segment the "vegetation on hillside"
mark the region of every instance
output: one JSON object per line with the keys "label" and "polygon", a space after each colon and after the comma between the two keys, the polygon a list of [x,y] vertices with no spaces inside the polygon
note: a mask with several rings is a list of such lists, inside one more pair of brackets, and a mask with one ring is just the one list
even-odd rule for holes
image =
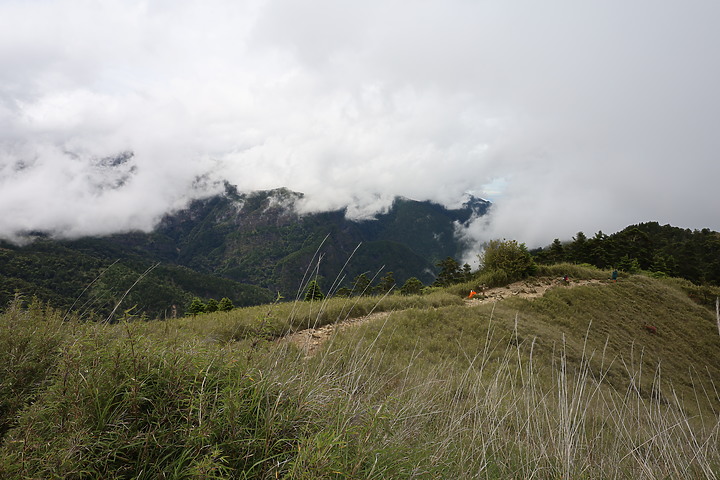
{"label": "vegetation on hillside", "polygon": [[[271,478],[304,479],[374,478],[593,479],[719,478],[720,472],[720,323],[713,308],[720,294],[720,243],[717,233],[641,223],[610,236],[577,237],[533,252],[514,240],[493,240],[486,245],[477,271],[458,263],[450,253],[431,260],[439,272],[433,284],[408,276],[402,262],[416,262],[419,256],[396,242],[399,230],[379,228],[370,247],[352,256],[362,267],[347,268],[338,255],[349,246],[331,242],[325,255],[316,248],[327,234],[321,217],[309,217],[293,238],[306,240],[299,249],[289,244],[274,273],[304,278],[290,299],[210,274],[219,265],[252,276],[264,268],[253,262],[270,251],[250,248],[233,265],[225,254],[249,238],[254,246],[279,232],[259,220],[274,205],[264,196],[241,198],[257,222],[252,230],[232,231],[231,213],[221,199],[208,199],[201,220],[179,217],[173,227],[151,235],[152,244],[141,234],[120,235],[112,248],[95,238],[69,244],[40,240],[29,248],[0,244],[0,350],[0,478],[144,479]],[[289,341],[288,334],[315,333],[319,327],[350,321],[310,353]],[[555,286],[533,300],[507,294],[493,303],[482,294],[515,281],[513,293],[542,282]],[[404,201],[387,214],[409,229],[415,208],[435,208]],[[383,255],[394,255],[401,269],[363,270]],[[150,260],[149,251],[168,262],[182,260],[204,272]],[[341,267],[332,278],[319,265],[331,257]],[[297,267],[309,257],[318,259],[314,269]],[[431,222],[442,220],[442,210],[429,212]],[[614,267],[622,271],[617,283],[610,278]],[[471,290],[478,292],[477,300],[466,299]]]}
{"label": "vegetation on hillside", "polygon": [[163,318],[172,316],[173,304],[178,315],[182,315],[194,297],[209,298],[227,297],[237,306],[252,305],[269,301],[274,297],[268,290],[208,274],[199,273],[182,266],[152,263],[145,259],[122,252],[111,251],[100,254],[92,249],[70,248],[62,243],[48,240],[39,240],[26,248],[0,242],[0,310],[6,307],[18,292],[28,296],[36,296],[58,308],[72,309],[78,314],[91,319],[106,319],[119,303],[121,311],[132,307],[151,318]]}
{"label": "vegetation on hillside", "polygon": [[[194,202],[188,208],[165,218],[152,233],[133,232],[108,236],[55,241],[41,235],[22,247],[0,242],[0,309],[4,308],[17,292],[38,297],[59,308],[81,307],[85,316],[108,317],[131,285],[150,267],[157,265],[140,285],[122,299],[121,310],[133,307],[151,318],[163,318],[175,311],[182,314],[196,296],[203,300],[227,297],[237,306],[268,303],[278,291],[288,298],[294,298],[302,283],[303,273],[322,245],[322,262],[318,264],[317,280],[321,285],[341,273],[351,280],[366,271],[391,270],[400,285],[414,277],[427,284],[434,279],[435,261],[443,256],[459,254],[461,246],[453,234],[454,225],[484,211],[488,203],[477,199],[458,210],[448,210],[437,204],[398,199],[390,210],[371,221],[354,222],[346,219],[343,210],[298,216],[293,205],[302,195],[283,189],[242,195],[228,185],[225,194]],[[347,264],[348,255],[354,260]]]}
{"label": "vegetation on hillside", "polygon": [[720,233],[708,229],[696,230],[683,229],[666,225],[661,226],[656,221],[630,226],[619,232],[609,235],[600,232],[589,238],[582,232],[578,232],[571,242],[562,242],[557,238],[548,247],[532,251],[538,263],[551,264],[561,262],[587,263],[602,268],[617,268],[632,273],[642,270],[654,272],[659,275],[684,278],[698,284],[708,284],[720,286]]}
{"label": "vegetation on hillside", "polygon": [[[517,299],[469,307],[452,288],[433,288],[425,295],[356,296],[271,304],[164,321],[140,321],[130,313],[118,324],[82,322],[36,302],[17,298],[0,318],[0,478],[295,478],[458,478],[515,479],[608,478],[716,478],[720,473],[720,367],[720,341],[713,313],[695,304],[675,282],[640,276],[625,276],[619,281],[572,288],[559,287],[532,301]],[[277,340],[284,332],[384,310],[391,313],[382,320],[339,331],[316,355],[308,359],[290,343]],[[608,278],[610,272],[575,266],[574,277]],[[555,276],[572,265],[538,268],[536,274]],[[657,327],[654,335],[644,328],[645,323]]]}
{"label": "vegetation on hillside", "polygon": [[[194,202],[187,209],[165,219],[154,234],[165,240],[150,243],[138,237],[130,240],[130,244],[151,258],[163,255],[162,261],[169,261],[245,283],[249,283],[280,292],[289,298],[298,290],[305,267],[310,264],[318,247],[322,244],[323,258],[318,274],[322,278],[334,278],[342,269],[349,279],[369,270],[374,271],[384,266],[393,271],[401,282],[413,276],[428,284],[433,279],[435,261],[448,255],[459,255],[462,246],[454,236],[454,223],[467,221],[471,215],[484,213],[489,203],[475,198],[459,209],[450,210],[436,204],[397,198],[389,210],[368,221],[352,221],[347,219],[343,210],[300,215],[295,212],[295,204],[303,195],[283,189],[242,194],[227,184],[225,194]],[[346,265],[347,258],[354,251],[353,263]],[[176,247],[175,253],[165,247],[167,242]]]}
{"label": "vegetation on hillside", "polygon": [[[270,302],[279,291],[287,300],[306,293],[300,289],[309,263],[317,264],[313,276],[322,292],[331,296],[355,296],[359,294],[382,294],[390,289],[379,284],[386,272],[393,272],[393,289],[408,293],[419,293],[427,285],[438,287],[461,284],[498,285],[532,274],[533,267],[563,262],[618,269],[629,274],[647,270],[657,277],[677,277],[692,281],[685,288],[707,306],[712,306],[715,298],[706,286],[720,286],[720,234],[708,230],[692,231],[650,223],[635,225],[609,236],[600,232],[590,239],[580,231],[571,242],[554,241],[550,246],[533,251],[531,260],[517,242],[507,251],[519,253],[513,261],[527,262],[525,266],[484,267],[480,272],[470,272],[470,266],[457,263],[460,245],[452,237],[452,224],[466,221],[473,212],[483,212],[487,204],[470,205],[458,210],[448,210],[430,203],[400,200],[376,221],[349,222],[341,211],[298,217],[288,207],[298,194],[283,190],[245,195],[230,191],[225,195],[200,201],[189,208],[165,219],[153,234],[135,232],[103,238],[86,238],[70,241],[53,241],[43,237],[24,247],[0,242],[0,311],[19,293],[36,296],[58,308],[70,308],[86,318],[117,320],[119,312],[135,307],[134,312],[154,319],[183,314],[196,296],[202,303],[226,297],[237,307]],[[513,242],[490,241],[485,252],[492,252]],[[369,288],[357,289],[364,276]]]}

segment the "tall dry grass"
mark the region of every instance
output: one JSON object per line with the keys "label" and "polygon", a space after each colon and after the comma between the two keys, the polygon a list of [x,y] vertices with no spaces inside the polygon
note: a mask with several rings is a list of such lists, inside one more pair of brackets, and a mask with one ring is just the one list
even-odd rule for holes
{"label": "tall dry grass", "polygon": [[[6,399],[16,399],[12,411],[1,412],[6,427],[0,448],[0,478],[368,478],[595,479],[717,478],[720,474],[720,400],[713,378],[702,378],[703,369],[696,365],[691,388],[668,380],[663,364],[649,363],[645,349],[627,351],[613,341],[598,320],[574,328],[565,317],[585,318],[577,302],[607,304],[599,291],[578,288],[561,292],[536,308],[520,302],[475,308],[418,298],[399,299],[382,320],[337,333],[312,359],[289,343],[266,339],[259,326],[276,305],[254,311],[255,329],[244,336],[217,334],[234,330],[244,317],[213,315],[163,322],[145,322],[129,317],[117,325],[85,324],[62,319],[42,306],[14,309],[0,316],[0,341],[9,346],[5,373],[25,389],[2,388]],[[612,289],[610,299],[639,305],[638,291],[655,304],[667,296],[665,289],[653,297],[653,279]],[[303,304],[313,324],[333,319],[326,313],[335,308],[337,321],[346,317],[343,303]],[[548,341],[551,326],[557,336]]]}
{"label": "tall dry grass", "polygon": [[[517,330],[506,336],[493,329],[491,312],[484,338],[473,350],[458,344],[457,351],[464,361],[445,357],[424,358],[429,344],[420,338],[400,355],[392,346],[392,322],[351,335],[326,351],[316,363],[329,378],[346,380],[344,390],[352,400],[344,417],[356,418],[369,412],[384,412],[385,417],[371,416],[372,432],[369,440],[380,444],[369,451],[386,451],[392,445],[400,445],[398,453],[388,454],[378,468],[387,474],[400,475],[409,472],[434,478],[716,478],[720,471],[720,425],[717,414],[708,409],[690,416],[684,408],[686,400],[674,395],[673,386],[664,381],[660,368],[645,373],[641,359],[631,361],[605,357],[605,352],[589,351],[585,342],[579,359],[568,353],[566,343],[561,344],[548,365],[544,357],[539,364],[533,340],[518,342]],[[619,391],[607,378],[608,372],[620,362],[628,388]],[[698,391],[706,404],[718,405],[717,391]],[[645,392],[646,376],[650,375],[651,394]]]}

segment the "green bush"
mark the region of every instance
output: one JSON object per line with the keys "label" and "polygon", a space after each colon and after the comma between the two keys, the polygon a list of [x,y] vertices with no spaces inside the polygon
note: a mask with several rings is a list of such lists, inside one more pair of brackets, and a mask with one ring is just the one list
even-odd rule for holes
{"label": "green bush", "polygon": [[479,256],[482,268],[480,272],[503,272],[507,277],[507,281],[510,282],[521,279],[534,274],[538,268],[524,243],[519,243],[514,240],[491,240],[485,247],[484,252]]}

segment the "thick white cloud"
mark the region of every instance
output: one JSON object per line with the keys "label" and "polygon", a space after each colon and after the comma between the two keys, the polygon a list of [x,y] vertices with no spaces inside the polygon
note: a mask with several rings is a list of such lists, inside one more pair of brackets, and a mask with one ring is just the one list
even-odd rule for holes
{"label": "thick white cloud", "polygon": [[[478,242],[491,237],[515,238],[535,246],[582,231],[614,231],[634,222],[654,220],[690,228],[720,228],[714,192],[720,173],[720,137],[714,132],[720,105],[720,60],[714,51],[720,37],[714,22],[720,13],[718,2],[596,1],[375,1],[361,2],[269,0],[244,1],[6,0],[0,4],[0,214],[0,237],[12,237],[19,231],[48,230],[65,237],[151,227],[164,212],[180,207],[191,197],[210,194],[224,178],[246,190],[284,186],[306,193],[308,210],[346,206],[358,218],[386,208],[395,195],[454,204],[468,191],[492,197],[496,204],[491,218],[472,225],[464,234]],[[135,154],[127,162],[112,167],[106,159],[127,150]]]}

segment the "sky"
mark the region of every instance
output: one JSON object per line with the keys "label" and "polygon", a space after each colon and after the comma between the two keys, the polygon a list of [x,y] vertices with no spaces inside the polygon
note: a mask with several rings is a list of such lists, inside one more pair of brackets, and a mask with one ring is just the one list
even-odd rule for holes
{"label": "sky", "polygon": [[164,214],[184,207],[190,200],[219,192],[225,179],[243,191],[284,187],[304,193],[303,212],[347,207],[351,218],[368,218],[388,207],[396,195],[456,207],[468,193],[494,201],[492,212],[459,232],[474,245],[493,238],[515,239],[531,247],[547,245],[555,238],[568,240],[579,231],[612,233],[636,222],[655,221],[685,228],[720,228],[720,200],[716,192],[720,174],[720,28],[720,3],[715,0],[544,0],[363,0],[0,0],[0,238],[17,239],[25,232],[42,231],[64,238],[152,228]]}

